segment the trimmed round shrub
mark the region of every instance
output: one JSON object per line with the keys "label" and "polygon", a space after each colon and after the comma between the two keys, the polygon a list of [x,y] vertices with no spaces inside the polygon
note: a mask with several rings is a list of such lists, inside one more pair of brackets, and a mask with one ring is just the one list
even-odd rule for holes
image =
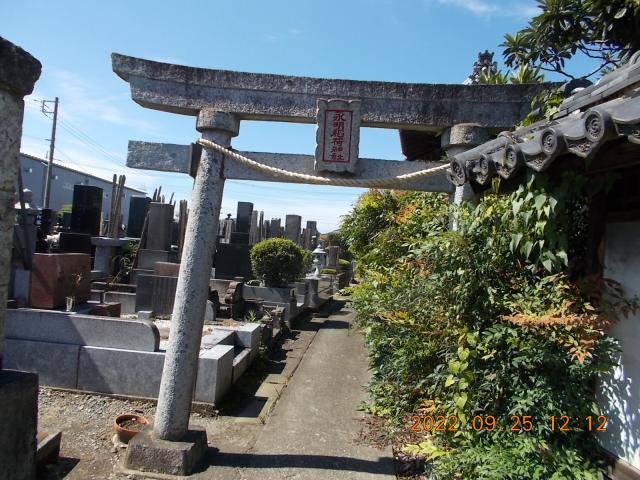
{"label": "trimmed round shrub", "polygon": [[288,283],[298,280],[302,275],[304,271],[304,253],[303,249],[290,240],[281,238],[271,238],[258,243],[252,248],[250,253],[253,272],[257,276],[264,279],[266,286],[275,287],[287,286]]}

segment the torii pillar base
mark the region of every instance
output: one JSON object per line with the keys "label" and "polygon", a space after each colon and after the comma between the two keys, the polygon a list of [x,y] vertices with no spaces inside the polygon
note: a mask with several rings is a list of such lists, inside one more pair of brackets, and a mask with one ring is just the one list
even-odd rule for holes
{"label": "torii pillar base", "polygon": [[206,430],[202,427],[192,425],[181,441],[170,441],[159,439],[153,432],[152,428],[147,428],[140,432],[129,441],[124,464],[124,468],[138,472],[148,472],[181,476],[191,475],[202,463],[207,451],[207,439]]}

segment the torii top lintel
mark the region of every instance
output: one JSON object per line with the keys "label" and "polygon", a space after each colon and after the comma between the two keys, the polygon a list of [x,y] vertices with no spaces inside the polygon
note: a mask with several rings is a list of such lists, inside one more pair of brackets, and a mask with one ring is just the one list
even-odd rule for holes
{"label": "torii top lintel", "polygon": [[461,123],[475,123],[489,128],[500,129],[511,128],[528,113],[532,98],[549,85],[542,84],[514,85],[483,85],[427,84],[341,80],[239,72],[189,67],[153,61],[112,53],[113,71],[130,84],[132,99],[144,107],[163,111],[196,116],[201,109],[206,108],[236,114],[240,119],[308,123],[315,123],[317,99],[323,98],[361,99],[362,126],[414,130],[435,130]]}

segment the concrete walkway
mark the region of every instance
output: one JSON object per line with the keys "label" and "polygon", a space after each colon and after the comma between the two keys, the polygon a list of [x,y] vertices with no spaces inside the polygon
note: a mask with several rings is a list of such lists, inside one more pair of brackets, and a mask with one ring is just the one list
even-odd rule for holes
{"label": "concrete walkway", "polygon": [[369,378],[364,343],[361,334],[349,328],[354,316],[352,311],[341,310],[321,323],[313,322],[319,329],[293,376],[263,427],[255,431],[254,442],[240,452],[223,447],[212,457],[210,466],[196,477],[251,480],[264,479],[395,479],[391,449],[381,450],[363,445],[357,439],[362,426],[360,420],[364,415],[355,410],[366,397],[365,386]]}

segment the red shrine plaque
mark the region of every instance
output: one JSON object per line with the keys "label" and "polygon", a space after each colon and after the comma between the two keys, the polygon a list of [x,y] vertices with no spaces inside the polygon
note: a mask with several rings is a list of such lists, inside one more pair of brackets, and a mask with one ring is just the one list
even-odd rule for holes
{"label": "red shrine plaque", "polygon": [[317,127],[316,139],[317,143],[315,155],[315,171],[347,172],[354,173],[359,151],[360,107],[360,100],[320,99],[317,102]]}

